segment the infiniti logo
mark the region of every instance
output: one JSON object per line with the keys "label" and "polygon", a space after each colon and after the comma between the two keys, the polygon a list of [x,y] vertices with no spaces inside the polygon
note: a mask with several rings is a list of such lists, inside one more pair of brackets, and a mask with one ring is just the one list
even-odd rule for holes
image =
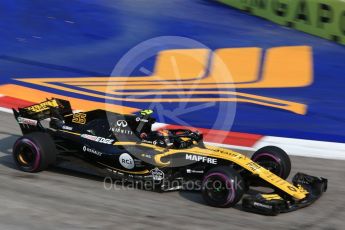
{"label": "infiniti logo", "polygon": [[116,122],[117,126],[123,127],[127,127],[128,124],[127,121],[123,120],[119,120]]}

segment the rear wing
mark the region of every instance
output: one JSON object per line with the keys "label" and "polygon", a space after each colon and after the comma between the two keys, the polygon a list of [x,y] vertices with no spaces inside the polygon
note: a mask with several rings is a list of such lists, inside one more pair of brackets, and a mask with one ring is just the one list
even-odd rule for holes
{"label": "rear wing", "polygon": [[37,131],[43,131],[44,129],[41,124],[40,121],[50,118],[54,118],[63,121],[65,116],[73,113],[71,107],[70,102],[62,99],[52,98],[37,104],[22,108],[19,108],[18,111],[14,109],[13,110],[14,115],[16,119],[19,124],[23,134],[32,132]]}

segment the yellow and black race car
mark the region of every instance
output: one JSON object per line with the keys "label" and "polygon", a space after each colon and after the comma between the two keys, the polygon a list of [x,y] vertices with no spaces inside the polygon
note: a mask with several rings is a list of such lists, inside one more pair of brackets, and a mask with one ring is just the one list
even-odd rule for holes
{"label": "yellow and black race car", "polygon": [[[282,212],[289,212],[309,205],[319,198],[327,188],[327,179],[297,173],[293,178],[292,183],[286,181],[290,173],[291,163],[288,155],[280,148],[273,146],[264,147],[255,152],[251,158],[231,150],[203,144],[203,135],[197,131],[181,129],[152,131],[152,126],[155,122],[151,110],[144,110],[138,115],[124,115],[102,110],[94,110],[86,112],[73,113],[69,101],[54,98],[38,104],[13,111],[24,135],[16,141],[13,148],[13,158],[20,169],[26,172],[38,172],[67,158],[77,158],[109,173],[113,176],[127,181],[144,182],[147,186],[151,181],[152,188],[161,191],[168,191],[187,188],[201,190],[204,199],[209,205],[217,207],[232,207],[242,199],[242,206],[244,210],[270,215],[276,215]],[[271,188],[272,192],[248,194],[249,188],[258,186]],[[50,125],[44,125],[44,120],[48,120]]]}

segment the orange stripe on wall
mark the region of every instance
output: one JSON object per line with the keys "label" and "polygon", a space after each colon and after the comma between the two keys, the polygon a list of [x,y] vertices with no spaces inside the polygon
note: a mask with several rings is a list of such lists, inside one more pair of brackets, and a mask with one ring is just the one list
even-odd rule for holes
{"label": "orange stripe on wall", "polygon": [[122,106],[120,105],[114,105],[80,99],[74,98],[42,91],[26,87],[13,84],[0,85],[0,94],[1,94],[16,98],[37,103],[41,102],[48,98],[54,97],[66,100],[69,100],[74,110],[82,110],[84,111],[96,109],[105,109],[109,111],[118,113],[127,114],[133,113],[139,111],[140,109]]}

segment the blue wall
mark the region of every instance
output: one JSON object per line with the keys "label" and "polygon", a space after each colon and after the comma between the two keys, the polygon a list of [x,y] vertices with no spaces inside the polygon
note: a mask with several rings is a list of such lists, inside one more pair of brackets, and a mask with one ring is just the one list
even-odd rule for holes
{"label": "blue wall", "polygon": [[[309,106],[308,114],[304,116],[288,112],[247,104],[238,103],[233,131],[331,141],[345,142],[345,47],[310,35],[288,29],[210,1],[202,0],[172,0],[168,1],[156,0],[119,0],[115,1],[99,0],[76,0],[72,1],[56,0],[1,0],[0,5],[0,75],[0,83],[20,83],[11,79],[17,77],[67,77],[90,76],[109,76],[118,60],[132,47],[145,40],[159,36],[183,36],[194,39],[213,49],[229,47],[260,47],[265,49],[278,46],[309,45],[314,49],[314,75],[315,81],[310,87],[290,89],[263,89],[241,90],[249,93],[304,103]],[[189,123],[199,127],[211,127],[219,129],[224,127],[213,127],[214,111],[222,105],[217,103],[216,108],[206,109],[200,117],[200,111],[183,115],[182,118]],[[149,105],[134,103],[130,103],[126,105],[144,108]],[[177,104],[172,103],[165,105],[171,109],[178,108]],[[92,100],[100,100],[79,95],[67,94],[72,96],[83,97]],[[148,69],[152,68],[153,61],[145,63]],[[52,89],[40,88],[59,93],[64,93]],[[162,51],[168,47],[161,46]]]}

